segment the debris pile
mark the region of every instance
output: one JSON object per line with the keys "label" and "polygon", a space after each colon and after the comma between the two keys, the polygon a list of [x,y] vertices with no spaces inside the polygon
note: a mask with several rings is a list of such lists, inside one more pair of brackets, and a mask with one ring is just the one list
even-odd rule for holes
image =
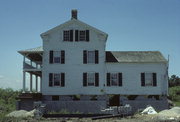
{"label": "debris pile", "polygon": [[159,120],[160,121],[176,121],[180,120],[180,107],[173,107],[172,109],[160,111],[155,117],[155,119]]}

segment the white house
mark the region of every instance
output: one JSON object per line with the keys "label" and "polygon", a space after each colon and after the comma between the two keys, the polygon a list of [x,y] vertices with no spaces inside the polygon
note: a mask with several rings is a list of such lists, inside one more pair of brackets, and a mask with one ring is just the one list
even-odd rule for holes
{"label": "white house", "polygon": [[[19,96],[18,109],[32,109],[33,101],[41,101],[46,104],[49,110],[57,110],[66,109],[70,111],[80,111],[85,113],[89,112],[100,113],[100,110],[109,106],[115,106],[124,105],[128,103],[134,107],[134,110],[145,107],[147,105],[151,105],[158,109],[163,109],[168,107],[167,101],[166,97],[168,93],[168,80],[167,61],[159,51],[106,51],[106,42],[109,35],[81,21],[77,17],[77,10],[72,10],[72,16],[70,20],[41,34],[41,37],[43,41],[43,46],[36,48],[18,51],[24,56],[23,77],[23,93]],[[30,82],[30,87],[28,92],[26,89],[26,82]],[[35,93],[33,92],[33,79],[35,79]],[[26,74],[29,73],[30,75],[29,81],[27,81]]]}

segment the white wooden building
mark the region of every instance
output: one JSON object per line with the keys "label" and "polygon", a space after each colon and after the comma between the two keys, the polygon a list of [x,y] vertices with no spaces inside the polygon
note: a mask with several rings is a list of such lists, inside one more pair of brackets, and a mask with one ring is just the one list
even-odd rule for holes
{"label": "white wooden building", "polygon": [[[23,105],[28,101],[34,101],[39,100],[49,105],[51,110],[65,108],[62,104],[67,103],[71,104],[75,103],[80,108],[84,103],[86,108],[88,108],[86,103],[94,105],[101,110],[104,107],[117,105],[115,106],[123,105],[129,102],[133,106],[131,102],[140,100],[139,103],[146,101],[148,102],[143,107],[148,104],[156,104],[166,100],[166,97],[168,93],[168,76],[167,61],[159,51],[106,51],[106,42],[109,35],[104,32],[99,30],[79,20],[77,16],[77,10],[72,10],[72,16],[70,20],[41,34],[41,37],[43,41],[43,45],[41,47],[18,51],[24,56],[23,69],[23,93],[18,97],[22,100],[19,103],[19,109],[23,109]],[[27,82],[30,82],[29,92],[26,90]],[[26,78],[28,72],[30,75],[30,79]],[[35,82],[33,80],[33,76],[35,76]],[[35,88],[33,88],[33,83],[35,83]],[[78,95],[78,99],[73,98]],[[80,111],[84,112],[82,107]],[[28,59],[30,63],[26,63]],[[149,103],[153,98],[153,102]],[[55,108],[51,106],[56,105]],[[167,106],[166,101],[165,104],[166,104],[165,109]],[[35,89],[36,94],[33,91]],[[68,109],[66,104],[66,109]]]}

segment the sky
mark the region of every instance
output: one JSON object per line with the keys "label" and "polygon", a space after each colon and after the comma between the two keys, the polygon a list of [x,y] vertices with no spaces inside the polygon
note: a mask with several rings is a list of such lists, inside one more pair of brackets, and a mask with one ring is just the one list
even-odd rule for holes
{"label": "sky", "polygon": [[169,54],[169,75],[174,74],[180,76],[180,0],[0,0],[0,88],[12,88],[16,90],[22,89],[22,74],[23,56],[16,52],[20,50],[37,47],[42,45],[42,39],[40,38],[40,34],[46,31],[71,19],[71,9],[78,9],[78,19],[86,23],[107,33],[108,33],[108,38],[106,46],[106,50],[119,51],[160,51],[167,60]]}

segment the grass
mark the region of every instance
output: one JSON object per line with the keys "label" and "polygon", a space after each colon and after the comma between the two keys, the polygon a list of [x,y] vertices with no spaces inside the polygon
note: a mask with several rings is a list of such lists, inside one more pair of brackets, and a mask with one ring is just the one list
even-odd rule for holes
{"label": "grass", "polygon": [[173,101],[173,102],[175,105],[176,106],[180,107],[180,101]]}

